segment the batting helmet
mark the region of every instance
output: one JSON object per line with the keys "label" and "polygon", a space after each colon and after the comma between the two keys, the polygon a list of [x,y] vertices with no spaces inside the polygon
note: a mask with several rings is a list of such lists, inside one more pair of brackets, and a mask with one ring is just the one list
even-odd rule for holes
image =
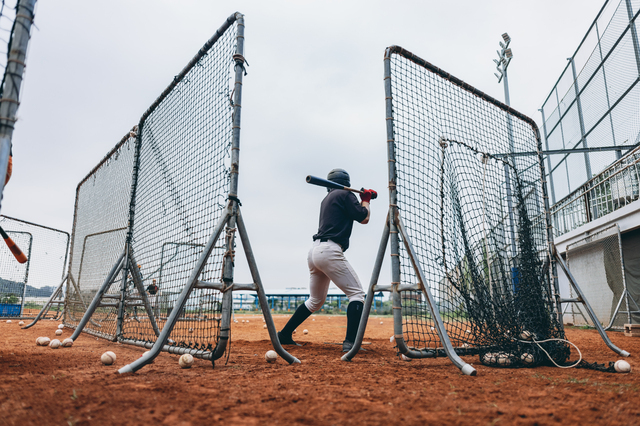
{"label": "batting helmet", "polygon": [[335,182],[345,186],[350,186],[350,177],[348,173],[343,169],[337,168],[330,171],[327,176],[327,180]]}

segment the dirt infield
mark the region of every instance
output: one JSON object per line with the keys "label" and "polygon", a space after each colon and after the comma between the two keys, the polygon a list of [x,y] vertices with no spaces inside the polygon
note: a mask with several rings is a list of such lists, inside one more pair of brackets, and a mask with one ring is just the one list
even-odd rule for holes
{"label": "dirt infield", "polygon": [[[219,360],[213,370],[210,362],[196,360],[192,369],[179,369],[178,356],[162,353],[153,364],[134,374],[118,375],[117,369],[139,357],[144,350],[82,335],[73,347],[55,350],[34,345],[38,336],[54,337],[57,321],[42,321],[31,329],[21,330],[15,320],[12,324],[0,323],[0,425],[40,425],[159,424],[182,425],[219,424],[236,425],[283,424],[331,425],[336,424],[477,424],[484,425],[539,424],[639,424],[640,366],[634,357],[640,355],[640,339],[624,337],[622,333],[608,333],[614,343],[632,353],[629,363],[639,370],[626,374],[603,373],[594,371],[543,367],[532,369],[499,369],[482,366],[476,357],[464,357],[479,371],[476,377],[464,376],[446,359],[403,361],[398,359],[389,338],[392,334],[392,318],[371,318],[365,336],[366,350],[349,363],[340,361],[341,346],[329,343],[342,341],[346,325],[346,317],[313,316],[302,326],[310,331],[304,336],[300,328],[295,336],[304,346],[290,349],[303,363],[291,366],[280,358],[274,365],[264,362],[264,353],[271,348],[261,316],[235,316],[239,322],[233,325],[229,359]],[[567,329],[567,337],[579,346],[587,360],[600,362],[615,361],[618,357],[605,346],[596,332],[591,330]],[[98,359],[106,349],[117,353],[117,362],[112,366],[103,366]],[[288,317],[276,316],[276,325],[281,328]],[[62,338],[70,336],[71,330],[65,329]]]}

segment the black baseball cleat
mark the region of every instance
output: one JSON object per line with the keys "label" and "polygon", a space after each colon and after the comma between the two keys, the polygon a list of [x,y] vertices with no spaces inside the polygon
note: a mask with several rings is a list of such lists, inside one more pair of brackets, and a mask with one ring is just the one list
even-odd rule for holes
{"label": "black baseball cleat", "polygon": [[349,352],[352,348],[354,344],[353,342],[346,340],[343,341],[342,350],[344,352]]}
{"label": "black baseball cleat", "polygon": [[278,339],[281,345],[289,345],[302,346],[302,345],[297,343],[293,340],[291,336],[285,337],[281,336],[280,332],[277,333]]}

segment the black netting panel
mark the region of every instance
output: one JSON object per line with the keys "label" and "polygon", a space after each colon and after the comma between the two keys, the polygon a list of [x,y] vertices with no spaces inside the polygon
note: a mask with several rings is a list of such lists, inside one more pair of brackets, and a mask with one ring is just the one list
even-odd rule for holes
{"label": "black netting panel", "polygon": [[[123,138],[92,172],[78,185],[76,196],[76,201],[70,260],[65,323],[71,327],[78,324],[95,295],[119,257],[124,251],[128,226],[133,164],[135,149],[135,133],[133,132]],[[103,335],[111,340],[116,336],[116,308],[98,308],[91,321],[86,325],[85,330]],[[107,294],[119,294],[121,285],[112,285]]]}
{"label": "black netting panel", "polygon": [[[409,237],[426,276],[426,285],[433,295],[453,344],[463,352],[476,348],[485,364],[505,366],[534,365],[548,361],[535,344],[520,342],[532,336],[538,340],[563,337],[562,327],[558,322],[551,290],[540,168],[537,156],[505,156],[513,152],[530,152],[539,149],[535,129],[523,119],[453,83],[422,61],[405,51],[391,54],[391,83],[395,146],[398,207]],[[403,335],[409,347],[435,349],[442,347],[423,296],[414,292],[403,292]],[[417,284],[417,278],[405,248],[400,245],[401,284]],[[557,341],[541,344],[557,362],[564,362],[569,354],[569,348]]]}
{"label": "black netting panel", "polygon": [[[235,22],[159,104],[142,123],[139,151],[138,176],[134,198],[135,208],[132,241],[133,255],[138,265],[154,311],[158,318],[158,325],[161,329],[179,294],[187,283],[190,275],[225,207],[229,186],[232,134],[232,95],[233,87],[237,25]],[[191,295],[170,336],[172,344],[197,349],[210,350],[217,342],[221,309],[221,294],[214,290],[195,289]],[[126,313],[122,338],[151,342],[157,339],[148,317],[139,307],[128,307]],[[200,277],[203,281],[220,282],[224,239],[220,238]],[[158,291],[148,288],[156,283]]]}
{"label": "black netting panel", "polygon": [[[0,301],[0,316],[13,316],[27,318],[34,318],[60,284],[65,272],[69,242],[69,234],[65,232],[16,219],[0,215],[0,225],[27,256],[29,260],[24,264],[19,264],[13,255],[4,243],[0,243]],[[55,318],[61,315],[63,306],[57,305],[44,318]]]}

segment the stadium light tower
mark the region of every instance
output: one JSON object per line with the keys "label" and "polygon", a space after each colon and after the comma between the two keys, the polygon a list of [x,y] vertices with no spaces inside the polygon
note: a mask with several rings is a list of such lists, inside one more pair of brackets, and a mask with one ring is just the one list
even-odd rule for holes
{"label": "stadium light tower", "polygon": [[502,36],[504,43],[501,41],[499,43],[501,50],[496,51],[498,55],[498,59],[493,59],[496,64],[496,68],[498,72],[493,74],[498,78],[499,83],[504,79],[505,103],[510,106],[510,102],[508,85],[507,70],[513,56],[512,50],[509,47],[511,40],[510,36],[506,33],[503,33]]}

